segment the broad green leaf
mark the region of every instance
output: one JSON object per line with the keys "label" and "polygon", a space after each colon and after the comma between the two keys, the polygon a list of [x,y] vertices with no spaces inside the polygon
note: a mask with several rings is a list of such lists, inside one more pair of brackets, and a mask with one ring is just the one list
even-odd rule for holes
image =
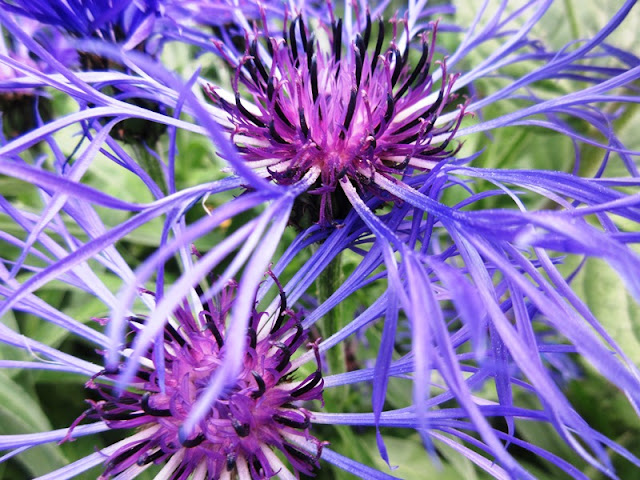
{"label": "broad green leaf", "polygon": [[[24,351],[0,342],[0,359],[11,360],[29,360],[29,355]],[[15,316],[13,312],[9,311],[2,317],[2,323],[14,331],[19,331]],[[11,369],[6,369],[2,371],[9,377],[12,378],[18,374],[21,370]]]}
{"label": "broad green leaf", "polygon": [[[489,477],[479,473],[470,461],[441,442],[436,442],[438,450],[445,458],[441,465],[434,464],[417,434],[404,438],[385,436],[385,442],[389,455],[391,466],[399,466],[394,470],[389,472],[387,464],[377,455],[375,459],[376,466],[383,471],[387,471],[392,475],[408,480],[420,480],[435,478],[439,480],[458,480],[463,478],[467,480],[476,480]],[[371,442],[371,448],[376,449],[375,443]]]}
{"label": "broad green leaf", "polygon": [[[51,430],[51,424],[39,405],[23,388],[8,377],[4,372],[0,370],[0,433],[5,435],[43,432]],[[16,460],[33,476],[38,476],[65,465],[67,460],[55,445],[47,444],[17,455]]]}
{"label": "broad green leaf", "polygon": [[618,274],[603,261],[598,259],[589,259],[583,269],[574,281],[573,286],[578,294],[582,297],[590,309],[606,330],[635,364],[640,365],[640,306],[631,298]]}

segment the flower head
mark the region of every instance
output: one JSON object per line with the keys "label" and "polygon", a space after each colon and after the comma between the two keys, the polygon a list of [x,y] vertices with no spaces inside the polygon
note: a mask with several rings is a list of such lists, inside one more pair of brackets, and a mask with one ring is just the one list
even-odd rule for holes
{"label": "flower head", "polygon": [[[279,184],[290,185],[298,182],[312,170],[320,178],[299,203],[303,209],[322,225],[344,217],[349,210],[339,187],[340,180],[347,175],[363,193],[389,197],[375,182],[374,175],[402,174],[407,167],[425,171],[456,152],[447,147],[465,114],[463,107],[452,120],[436,127],[436,119],[447,107],[451,108],[457,95],[450,93],[456,76],[447,76],[445,62],[439,62],[443,79],[438,87],[431,71],[435,47],[437,24],[430,24],[431,31],[411,36],[407,25],[394,18],[388,21],[379,18],[376,32],[367,12],[364,29],[349,43],[343,44],[343,21],[339,18],[329,25],[321,23],[310,32],[301,15],[284,25],[282,36],[272,36],[267,27],[259,33],[247,33],[245,53],[236,65],[233,97],[229,98],[224,90],[209,86],[210,95],[229,115],[231,137],[243,154],[248,164]],[[414,48],[420,55],[417,63],[411,64],[408,59]],[[414,108],[417,101],[432,96],[433,101]],[[431,142],[436,135],[449,135],[445,140]],[[248,92],[252,102],[242,98],[244,89]],[[224,54],[225,46],[219,41],[218,46]],[[266,47],[268,62],[263,60]],[[390,32],[391,41],[384,39]]]}
{"label": "flower head", "polygon": [[[301,325],[299,314],[283,305],[277,318],[271,320],[265,312],[254,311],[247,332],[247,348],[242,369],[190,434],[180,430],[197,399],[207,387],[213,374],[225,359],[225,325],[234,301],[237,287],[233,282],[223,290],[217,299],[205,302],[202,311],[195,316],[188,305],[180,308],[173,313],[175,327],[167,321],[161,340],[162,374],[155,369],[154,346],[143,359],[129,389],[118,396],[110,380],[117,380],[116,373],[101,372],[88,382],[86,387],[97,392],[99,401],[90,401],[92,407],[80,417],[104,422],[112,429],[138,429],[134,440],[123,444],[108,459],[103,476],[109,477],[153,463],[167,463],[167,474],[176,478],[196,472],[209,478],[224,478],[236,472],[241,477],[249,473],[252,478],[270,478],[284,467],[270,449],[280,450],[297,471],[310,475],[317,466],[323,445],[309,433],[310,415],[302,403],[322,398],[323,380],[319,369],[301,381],[294,379],[290,358],[306,343],[307,333]],[[133,335],[144,327],[145,318],[133,317],[129,319]],[[300,449],[299,442],[316,451],[313,455]]]}

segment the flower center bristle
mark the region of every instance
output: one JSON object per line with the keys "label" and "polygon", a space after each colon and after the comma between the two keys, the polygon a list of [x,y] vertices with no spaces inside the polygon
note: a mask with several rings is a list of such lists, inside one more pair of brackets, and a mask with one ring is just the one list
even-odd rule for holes
{"label": "flower center bristle", "polygon": [[[412,45],[407,28],[400,36],[398,20],[379,20],[375,39],[371,19],[367,14],[363,35],[357,34],[349,45],[343,45],[343,22],[340,18],[328,26],[321,24],[315,29],[319,36],[328,37],[328,45],[309,32],[301,16],[295,17],[277,38],[265,28],[259,33],[256,26],[253,40],[246,39],[245,54],[237,64],[227,57],[236,69],[234,85],[235,98],[223,98],[224,92],[210,86],[208,92],[211,98],[226,111],[233,126],[230,132],[235,143],[247,161],[265,176],[283,185],[295,184],[311,171],[317,172],[317,182],[308,193],[321,197],[320,203],[302,199],[318,208],[314,221],[324,224],[347,214],[340,209],[335,195],[340,179],[346,175],[355,182],[361,192],[388,197],[370,181],[375,172],[387,175],[401,174],[407,167],[427,171],[438,162],[454,154],[447,148],[464,115],[464,104],[456,119],[436,127],[438,116],[457,97],[451,92],[456,76],[447,76],[445,62],[436,62],[443,72],[439,81],[430,74],[433,63],[433,46],[438,25],[433,23],[430,38],[425,32],[416,37],[420,47],[420,57],[413,68],[408,64]],[[420,108],[414,108],[419,101],[432,96],[434,101]],[[389,25],[392,37],[385,52],[383,46]],[[432,145],[432,138],[444,135],[446,139]],[[223,54],[225,46],[217,43]]]}

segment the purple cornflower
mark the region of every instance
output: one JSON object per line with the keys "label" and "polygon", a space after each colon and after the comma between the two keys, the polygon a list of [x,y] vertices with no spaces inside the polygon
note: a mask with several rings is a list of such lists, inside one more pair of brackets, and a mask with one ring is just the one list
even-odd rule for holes
{"label": "purple cornflower", "polygon": [[[231,124],[227,129],[250,167],[280,185],[293,185],[311,173],[317,181],[300,200],[294,218],[308,215],[314,223],[326,225],[335,219],[342,219],[351,208],[341,189],[351,190],[354,183],[360,195],[391,197],[375,180],[376,175],[402,174],[408,166],[417,171],[431,170],[439,161],[453,156],[458,149],[448,147],[464,116],[464,103],[452,119],[436,128],[435,123],[445,108],[452,108],[457,95],[450,93],[457,75],[447,76],[445,62],[436,62],[443,79],[438,88],[430,71],[433,66],[437,26],[433,24],[430,32],[424,32],[412,40],[408,23],[379,19],[375,32],[370,15],[367,11],[363,30],[343,44],[343,20],[335,18],[330,25],[321,24],[310,33],[301,14],[287,23],[281,36],[276,36],[266,28],[256,38],[249,40],[244,55],[235,61],[223,42],[215,43],[236,70],[232,93],[209,85],[209,92],[214,101],[229,114]],[[413,67],[408,64],[412,41],[417,42],[421,57]],[[434,101],[415,109],[418,101],[433,94],[437,96]],[[260,57],[265,43],[269,53],[266,65]],[[328,42],[319,42],[315,33],[328,35]],[[245,89],[249,92],[251,103],[241,97]],[[443,141],[433,143],[432,138],[444,137]],[[390,41],[384,38],[390,32]]]}
{"label": "purple cornflower", "polygon": [[[299,314],[287,308],[285,296],[281,293],[282,304],[277,317],[271,318],[264,312],[253,311],[247,331],[248,344],[243,365],[234,382],[227,385],[224,391],[189,436],[180,430],[197,399],[208,385],[211,376],[225,359],[225,323],[233,305],[238,285],[231,283],[214,299],[204,303],[202,311],[194,316],[188,303],[173,312],[172,320],[166,323],[162,338],[163,376],[155,369],[154,348],[141,361],[141,366],[130,383],[131,389],[118,394],[113,385],[118,373],[100,372],[87,383],[87,388],[97,392],[99,400],[90,402],[91,406],[78,420],[88,419],[104,422],[110,429],[138,429],[131,441],[124,441],[110,456],[106,463],[104,478],[124,474],[136,474],[152,463],[166,463],[163,473],[170,478],[185,478],[192,474],[204,478],[270,478],[276,474],[283,475],[286,468],[270,450],[276,449],[282,452],[296,471],[310,475],[317,468],[323,445],[309,433],[311,413],[302,407],[303,403],[321,399],[323,384],[322,375],[319,369],[305,378],[296,379],[291,366],[291,357],[307,342],[307,334],[301,325]],[[145,318],[131,317],[129,321],[132,337],[145,326]]]}

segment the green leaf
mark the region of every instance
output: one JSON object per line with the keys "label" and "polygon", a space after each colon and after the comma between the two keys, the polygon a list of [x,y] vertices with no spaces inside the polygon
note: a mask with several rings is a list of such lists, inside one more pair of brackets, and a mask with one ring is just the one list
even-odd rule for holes
{"label": "green leaf", "polygon": [[[51,430],[51,426],[40,406],[23,388],[8,377],[4,372],[0,371],[0,434],[7,435],[43,432]],[[17,456],[16,461],[33,476],[38,476],[61,467],[68,463],[67,459],[63,456],[58,446],[47,444],[32,449]]]}
{"label": "green leaf", "polygon": [[589,259],[581,272],[576,278],[573,285],[574,288],[606,330],[635,364],[640,364],[640,307],[630,296],[627,292],[622,281],[615,271],[608,266],[604,261],[597,259]]}
{"label": "green leaf", "polygon": [[[406,480],[422,480],[426,478],[436,478],[440,480],[458,480],[462,478],[466,480],[476,480],[490,477],[486,476],[480,477],[478,472],[474,466],[469,460],[442,443],[437,441],[437,449],[446,459],[441,465],[434,464],[417,434],[404,438],[385,436],[385,442],[389,455],[390,461],[393,466],[398,465],[397,469],[388,473]],[[377,467],[383,471],[388,470],[386,463],[376,455]],[[375,443],[370,447],[375,449]]]}
{"label": "green leaf", "polygon": [[[0,342],[0,359],[9,360],[29,360],[29,355],[23,351],[7,344]],[[2,317],[2,323],[9,328],[15,331],[19,331],[19,329],[13,312],[9,311]],[[7,369],[2,371],[9,377],[12,378],[19,374],[21,370],[15,369]]]}

